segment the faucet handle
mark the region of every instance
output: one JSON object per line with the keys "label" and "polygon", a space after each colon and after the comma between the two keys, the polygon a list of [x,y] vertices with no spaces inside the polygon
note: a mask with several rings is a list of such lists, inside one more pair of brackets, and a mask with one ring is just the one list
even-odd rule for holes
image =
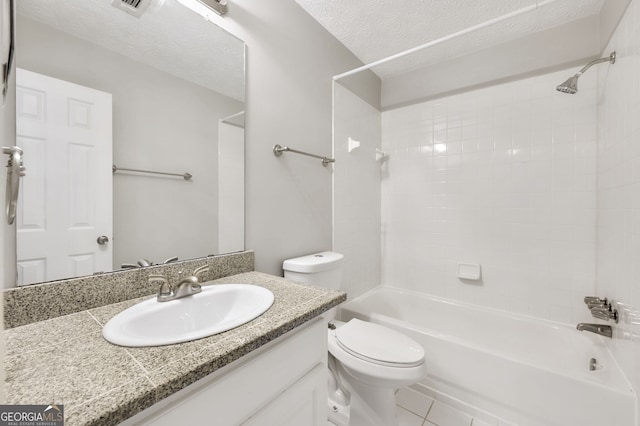
{"label": "faucet handle", "polygon": [[596,307],[601,307],[607,308],[611,307],[606,297],[605,298],[601,298],[597,297],[588,296],[584,298],[584,302],[590,310],[591,310]]}
{"label": "faucet handle", "polygon": [[595,302],[587,304],[587,307],[590,311],[591,310],[595,308],[601,308],[610,309],[610,305],[608,303]]}
{"label": "faucet handle", "polygon": [[128,269],[139,268],[140,266],[136,264],[124,263],[122,264],[121,265],[121,269]]}
{"label": "faucet handle", "polygon": [[594,307],[590,310],[593,317],[599,319],[607,321],[612,320],[617,324],[619,319],[618,316],[618,310],[610,310],[610,306]]}
{"label": "faucet handle", "polygon": [[595,305],[603,305],[607,304],[607,298],[601,298],[593,296],[585,296],[584,299],[584,303],[588,305],[592,304]]}
{"label": "faucet handle", "polygon": [[203,273],[208,273],[209,271],[209,267],[208,265],[204,265],[199,267],[194,270],[193,275],[194,276],[199,279],[199,275]]}

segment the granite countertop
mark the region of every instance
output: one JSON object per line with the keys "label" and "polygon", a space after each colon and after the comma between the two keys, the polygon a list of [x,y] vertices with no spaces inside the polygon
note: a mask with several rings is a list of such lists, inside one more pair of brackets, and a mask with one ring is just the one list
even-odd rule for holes
{"label": "granite countertop", "polygon": [[64,404],[65,425],[114,425],[132,416],[157,402],[269,342],[346,300],[346,293],[296,284],[282,278],[256,272],[249,272],[216,280],[211,283],[236,283],[255,284],[270,289],[275,295],[274,304],[267,312],[249,323],[223,333],[186,343],[158,347],[126,348],[110,344],[101,335],[102,326],[117,313],[149,297],[142,297],[10,329],[5,332],[6,344],[7,404]]}

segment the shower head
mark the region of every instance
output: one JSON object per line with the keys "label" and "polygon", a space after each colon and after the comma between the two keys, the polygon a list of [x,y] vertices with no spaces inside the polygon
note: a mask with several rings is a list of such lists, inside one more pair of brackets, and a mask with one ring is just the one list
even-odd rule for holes
{"label": "shower head", "polygon": [[568,79],[564,82],[556,87],[556,91],[557,90],[564,93],[574,94],[578,91],[577,86],[578,78],[589,68],[593,65],[603,62],[609,62],[614,65],[616,57],[616,52],[614,51],[607,57],[601,58],[590,62],[586,65],[577,73],[573,76]]}
{"label": "shower head", "polygon": [[577,82],[580,75],[576,74],[568,79],[564,82],[556,87],[556,91],[557,90],[561,92],[571,94],[575,94],[577,91]]}

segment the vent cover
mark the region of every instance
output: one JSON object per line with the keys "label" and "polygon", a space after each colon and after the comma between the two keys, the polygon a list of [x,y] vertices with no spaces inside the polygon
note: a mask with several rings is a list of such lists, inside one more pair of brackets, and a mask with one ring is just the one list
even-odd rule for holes
{"label": "vent cover", "polygon": [[113,0],[112,3],[113,6],[130,14],[134,16],[139,18],[142,14],[148,7],[152,0]]}

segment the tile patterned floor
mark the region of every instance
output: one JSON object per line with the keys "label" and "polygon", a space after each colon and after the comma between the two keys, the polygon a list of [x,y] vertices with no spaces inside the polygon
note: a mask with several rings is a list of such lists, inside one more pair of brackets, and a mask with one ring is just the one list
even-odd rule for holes
{"label": "tile patterned floor", "polygon": [[[396,409],[398,421],[398,426],[515,426],[509,423],[505,423],[497,419],[480,419],[469,414],[460,409],[435,400],[411,388],[404,388],[399,390],[396,396],[397,405]],[[334,426],[332,422],[328,422],[328,426]]]}
{"label": "tile patterned floor", "polygon": [[471,415],[419,393],[412,389],[408,388],[402,388],[396,396],[399,426],[477,426],[478,423],[473,424],[474,420]]}

